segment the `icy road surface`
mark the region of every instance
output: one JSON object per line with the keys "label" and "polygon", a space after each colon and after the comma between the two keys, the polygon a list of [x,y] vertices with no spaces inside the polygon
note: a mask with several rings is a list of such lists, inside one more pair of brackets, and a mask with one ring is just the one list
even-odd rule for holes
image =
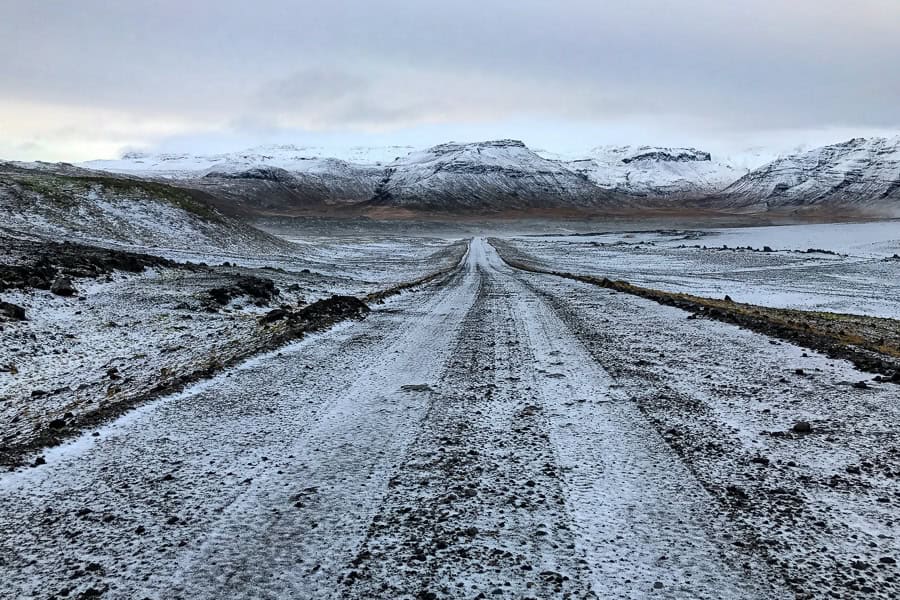
{"label": "icy road surface", "polygon": [[[895,557],[898,550],[896,464],[896,387],[850,388],[844,381],[865,378],[848,366],[720,323],[686,319],[681,311],[583,284],[509,269],[483,240],[474,240],[464,266],[447,280],[393,299],[359,323],[347,324],[252,361],[182,393],[149,405],[46,455],[47,465],[0,475],[0,598],[84,597],[173,599],[262,598],[757,598],[851,596],[864,587],[868,597],[893,597],[897,591]],[[763,432],[788,429],[799,416],[813,421],[813,434],[769,436]],[[828,487],[834,472],[841,473],[847,485]],[[873,465],[845,474],[845,463]],[[809,376],[785,378],[802,366]]]}

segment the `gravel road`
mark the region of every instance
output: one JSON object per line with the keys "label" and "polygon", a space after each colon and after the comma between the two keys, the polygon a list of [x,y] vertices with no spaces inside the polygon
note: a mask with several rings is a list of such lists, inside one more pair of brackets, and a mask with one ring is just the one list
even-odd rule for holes
{"label": "gravel road", "polygon": [[[897,386],[844,386],[865,377],[849,366],[758,335],[578,282],[513,270],[484,240],[475,239],[461,269],[444,279],[377,305],[367,319],[320,333],[147,406],[46,454],[46,464],[0,476],[0,598],[186,598],[662,598],[897,597],[898,489]],[[799,417],[812,421],[812,432],[801,436],[789,431]],[[809,376],[789,376],[802,366]],[[834,472],[845,482],[831,487]]]}

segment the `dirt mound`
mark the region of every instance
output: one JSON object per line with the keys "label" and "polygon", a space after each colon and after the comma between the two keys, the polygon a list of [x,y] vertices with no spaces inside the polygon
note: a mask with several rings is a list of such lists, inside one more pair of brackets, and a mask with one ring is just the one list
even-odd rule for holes
{"label": "dirt mound", "polygon": [[274,309],[259,319],[260,324],[266,325],[285,320],[289,323],[289,327],[297,332],[318,330],[346,319],[363,319],[370,311],[369,307],[361,300],[353,296],[339,295],[334,295],[329,298],[320,300],[294,311],[285,306]]}
{"label": "dirt mound", "polygon": [[248,296],[254,300],[257,305],[264,306],[281,293],[271,279],[247,275],[239,277],[233,285],[214,288],[205,293],[208,304],[225,305],[232,299],[243,296]]}
{"label": "dirt mound", "polygon": [[0,266],[0,291],[11,289],[37,289],[50,290],[54,283],[60,279],[83,278],[95,278],[117,271],[140,273],[147,267],[166,266],[177,266],[174,262],[155,256],[88,246],[76,243],[20,240],[0,236],[0,246],[8,256]]}
{"label": "dirt mound", "polygon": [[358,298],[351,296],[334,295],[329,298],[317,301],[303,308],[295,313],[295,318],[301,321],[316,323],[330,324],[348,318],[363,318],[370,310],[368,306]]}

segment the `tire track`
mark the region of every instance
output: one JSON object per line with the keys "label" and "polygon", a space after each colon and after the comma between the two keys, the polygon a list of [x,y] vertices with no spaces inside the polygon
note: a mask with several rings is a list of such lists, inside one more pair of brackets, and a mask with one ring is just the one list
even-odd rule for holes
{"label": "tire track", "polygon": [[514,314],[528,316],[518,323],[532,353],[532,379],[545,409],[544,416],[565,482],[566,504],[577,527],[579,548],[589,562],[594,590],[603,598],[640,598],[655,592],[671,598],[765,598],[786,597],[784,591],[768,583],[762,573],[766,566],[733,551],[727,520],[718,511],[718,505],[693,476],[613,378],[596,363],[588,351],[531,284],[515,278],[516,273],[499,262],[494,267],[508,276],[502,279],[517,304]]}
{"label": "tire track", "polygon": [[[367,539],[344,575],[344,598],[593,598],[585,563],[576,550],[572,523],[564,508],[563,490],[555,458],[530,390],[515,374],[523,356],[509,298],[486,273],[477,298],[467,316],[449,367],[431,391],[428,415],[400,470],[390,480],[390,490],[371,525]],[[482,247],[472,251],[484,261]]]}

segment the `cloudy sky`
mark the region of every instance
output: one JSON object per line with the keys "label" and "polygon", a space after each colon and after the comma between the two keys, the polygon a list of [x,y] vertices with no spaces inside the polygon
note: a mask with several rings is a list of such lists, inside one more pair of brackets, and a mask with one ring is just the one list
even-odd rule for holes
{"label": "cloudy sky", "polygon": [[265,143],[309,145],[429,144],[503,137],[519,138],[534,147],[570,152],[608,143],[695,145],[721,153],[759,146],[779,149],[836,141],[857,135],[900,135],[900,3],[896,0],[513,0],[298,0],[190,0],[3,0],[0,17],[0,158],[62,160],[116,157],[126,149],[206,152],[232,150]]}

